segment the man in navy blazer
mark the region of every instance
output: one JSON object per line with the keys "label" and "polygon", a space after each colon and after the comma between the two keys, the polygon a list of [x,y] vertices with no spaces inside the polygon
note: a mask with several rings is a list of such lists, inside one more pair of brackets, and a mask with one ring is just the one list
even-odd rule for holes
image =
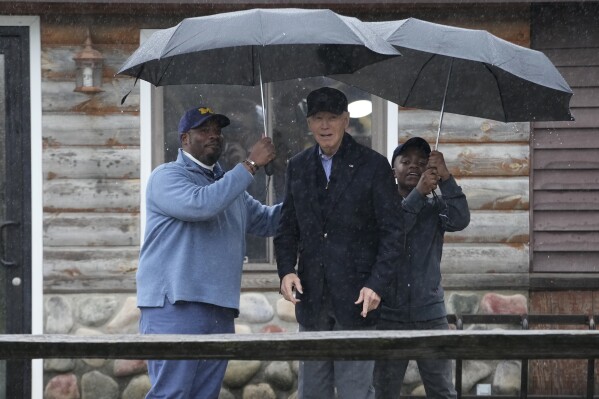
{"label": "man in navy blazer", "polygon": [[[286,191],[279,228],[274,243],[282,296],[296,305],[296,315],[301,331],[320,331],[373,329],[378,317],[381,298],[390,288],[400,256],[402,229],[398,198],[392,170],[386,158],[373,150],[359,144],[345,131],[350,123],[346,96],[338,90],[325,86],[310,93],[307,98],[307,124],[317,143],[289,160],[286,176]],[[300,361],[298,395],[300,399],[316,398],[321,399],[334,398],[335,388],[339,399],[358,398],[375,398],[372,383],[373,361]]]}

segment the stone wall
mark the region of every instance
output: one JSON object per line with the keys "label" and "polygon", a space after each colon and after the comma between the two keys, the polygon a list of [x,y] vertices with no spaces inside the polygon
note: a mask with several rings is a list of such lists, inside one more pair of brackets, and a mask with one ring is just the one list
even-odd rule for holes
{"label": "stone wall", "polygon": [[[44,399],[143,399],[150,386],[146,363],[140,360],[86,359],[44,359]],[[134,334],[138,332],[139,311],[136,306],[136,296],[121,294],[78,294],[74,295],[48,295],[45,299],[45,333],[52,334],[92,335],[107,334]],[[285,399],[296,398],[298,361],[242,361],[234,360],[229,362],[222,389],[220,399]],[[293,306],[275,292],[248,292],[241,295],[240,316],[236,321],[236,334],[291,332],[298,331]],[[491,384],[494,394],[518,394],[520,386],[520,361],[503,361],[499,359],[491,361],[463,361],[463,393],[476,393],[476,384]],[[478,292],[447,292],[447,306],[450,313],[464,314],[481,313],[508,313],[519,314],[527,312],[527,297],[522,294],[510,294]],[[402,390],[403,394],[425,396],[415,362],[411,360]],[[509,328],[519,328],[515,326],[498,326],[473,325],[463,327],[468,329]]]}

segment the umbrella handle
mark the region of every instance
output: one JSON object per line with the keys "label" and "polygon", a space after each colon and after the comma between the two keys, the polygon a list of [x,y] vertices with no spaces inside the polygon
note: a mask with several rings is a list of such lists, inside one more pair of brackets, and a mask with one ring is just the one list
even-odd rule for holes
{"label": "umbrella handle", "polygon": [[451,58],[450,66],[448,74],[444,93],[442,105],[440,113],[440,117],[437,134],[436,141],[434,146],[434,150],[436,151],[438,147],[439,138],[442,125],[443,122],[444,110],[448,88],[449,83],[452,72],[454,58]]}

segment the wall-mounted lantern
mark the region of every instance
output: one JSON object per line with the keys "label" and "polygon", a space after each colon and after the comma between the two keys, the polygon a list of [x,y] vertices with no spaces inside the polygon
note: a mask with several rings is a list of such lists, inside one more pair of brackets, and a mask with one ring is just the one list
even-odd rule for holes
{"label": "wall-mounted lantern", "polygon": [[101,92],[103,69],[103,62],[104,58],[100,52],[92,48],[92,44],[89,31],[88,31],[84,49],[78,53],[73,58],[76,64],[76,87],[73,91],[88,93],[94,93]]}

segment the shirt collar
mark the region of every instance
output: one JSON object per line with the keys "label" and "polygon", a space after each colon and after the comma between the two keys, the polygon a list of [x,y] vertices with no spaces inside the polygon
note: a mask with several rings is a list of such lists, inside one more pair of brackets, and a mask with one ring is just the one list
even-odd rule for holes
{"label": "shirt collar", "polygon": [[322,147],[318,146],[318,153],[321,158],[328,161],[329,160],[330,160],[334,157],[337,152],[336,151],[333,155],[329,156],[323,153],[321,148]]}
{"label": "shirt collar", "polygon": [[214,171],[214,165],[209,165],[211,166],[206,165],[198,160],[186,151],[182,150],[182,151],[188,158],[201,167],[207,169],[211,171]]}

